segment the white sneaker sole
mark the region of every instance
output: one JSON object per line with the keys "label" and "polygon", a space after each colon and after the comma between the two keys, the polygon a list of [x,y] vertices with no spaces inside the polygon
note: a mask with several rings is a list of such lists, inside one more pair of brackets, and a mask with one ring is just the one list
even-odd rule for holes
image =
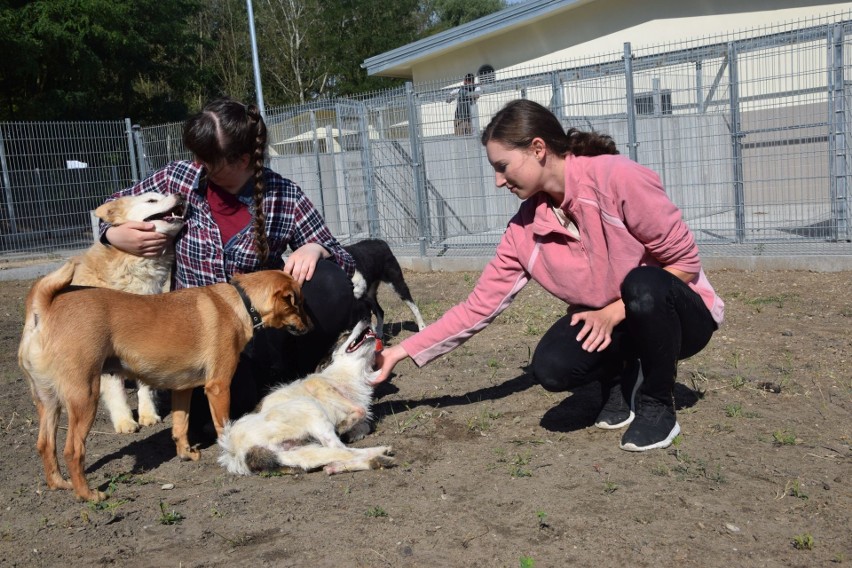
{"label": "white sneaker sole", "polygon": [[606,430],[613,430],[622,428],[628,425],[633,421],[635,417],[635,413],[631,410],[628,418],[621,422],[616,424],[610,424],[604,421],[596,422],[594,425],[598,428]]}
{"label": "white sneaker sole", "polygon": [[644,378],[640,367],[630,398],[630,408],[629,417],[617,424],[611,424],[601,421],[594,424],[597,428],[608,430],[613,430],[622,428],[629,425],[635,419],[635,402],[636,396],[643,382]]}
{"label": "white sneaker sole", "polygon": [[674,427],[667,437],[665,439],[650,445],[641,447],[635,445],[631,443],[624,444],[620,444],[620,448],[627,451],[638,452],[646,451],[654,449],[661,449],[670,446],[680,432],[680,425],[676,422]]}

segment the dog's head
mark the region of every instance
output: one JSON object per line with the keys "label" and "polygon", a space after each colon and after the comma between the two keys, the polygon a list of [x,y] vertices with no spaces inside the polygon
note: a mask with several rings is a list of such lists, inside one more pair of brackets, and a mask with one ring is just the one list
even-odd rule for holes
{"label": "dog's head", "polygon": [[153,222],[158,232],[172,236],[176,235],[184,226],[186,210],[186,199],[180,194],[165,195],[155,192],[150,192],[139,195],[122,197],[106,203],[95,209],[95,215],[102,220],[113,225],[120,225],[128,221]]}
{"label": "dog's head", "polygon": [[335,365],[354,363],[358,366],[363,368],[366,374],[362,374],[368,383],[379,373],[372,370],[375,359],[376,348],[378,340],[367,319],[358,322],[352,330],[342,333],[331,352],[319,363],[317,370],[321,371]]}
{"label": "dog's head", "polygon": [[294,335],[301,335],[311,330],[313,326],[304,308],[303,298],[299,284],[291,275],[279,270],[266,270],[234,276],[232,280],[237,283],[244,289],[252,304],[259,313],[265,327],[282,328]]}

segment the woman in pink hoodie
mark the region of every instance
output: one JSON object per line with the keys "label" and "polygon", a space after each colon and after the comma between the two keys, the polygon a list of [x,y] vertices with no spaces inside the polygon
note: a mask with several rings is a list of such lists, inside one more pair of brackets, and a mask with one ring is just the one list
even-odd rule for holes
{"label": "woman in pink hoodie", "polygon": [[523,201],[517,214],[511,219],[496,252],[469,297],[425,329],[383,352],[378,382],[386,380],[397,363],[410,356],[419,367],[455,348],[490,323],[531,279],[568,305],[566,313],[541,338],[531,362],[532,377],[548,391],[565,391],[593,381],[600,381],[604,404],[594,424],[609,429],[628,427],[621,440],[623,450],[638,451],[668,447],[680,431],[675,414],[673,394],[678,361],[701,351],[722,321],[724,306],[703,273],[694,238],[654,172],[620,155],[610,137],[571,129],[566,133],[556,117],[545,107],[527,100],[514,100],[497,112],[480,137],[495,172],[496,186],[506,188]]}

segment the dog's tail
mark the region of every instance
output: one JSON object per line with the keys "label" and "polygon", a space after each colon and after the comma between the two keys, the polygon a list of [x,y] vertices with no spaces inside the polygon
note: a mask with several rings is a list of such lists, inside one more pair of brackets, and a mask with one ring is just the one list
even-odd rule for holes
{"label": "dog's tail", "polygon": [[78,262],[72,259],[57,269],[38,280],[31,288],[25,303],[26,311],[25,328],[34,329],[37,325],[39,317],[47,311],[58,292],[70,285],[74,275]]}

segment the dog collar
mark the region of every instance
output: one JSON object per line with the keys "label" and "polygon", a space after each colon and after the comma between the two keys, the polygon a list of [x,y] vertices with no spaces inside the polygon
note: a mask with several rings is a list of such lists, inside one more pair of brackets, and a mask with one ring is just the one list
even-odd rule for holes
{"label": "dog collar", "polygon": [[236,290],[240,296],[252,322],[253,329],[258,329],[263,327],[263,322],[259,313],[252,304],[244,289],[236,282],[229,282]]}

